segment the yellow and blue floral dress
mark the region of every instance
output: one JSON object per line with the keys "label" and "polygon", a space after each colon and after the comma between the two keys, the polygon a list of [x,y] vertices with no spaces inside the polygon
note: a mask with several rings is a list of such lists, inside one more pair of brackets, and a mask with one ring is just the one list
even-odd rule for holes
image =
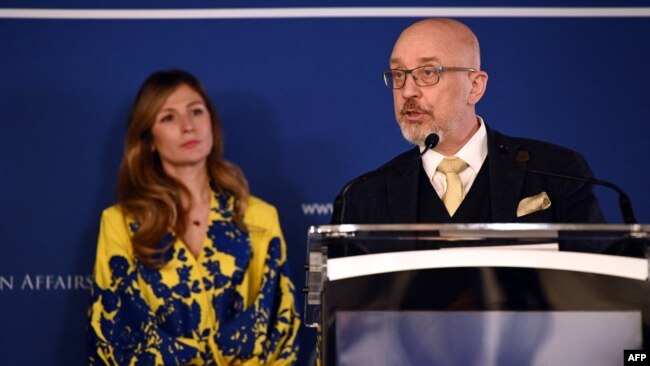
{"label": "yellow and blue floral dress", "polygon": [[240,231],[232,219],[233,197],[213,192],[208,233],[199,256],[195,258],[182,242],[170,232],[162,240],[161,244],[174,243],[166,254],[167,264],[159,270],[149,270],[135,259],[130,238],[139,226],[123,215],[119,206],[112,206],[103,212],[100,229],[89,318],[88,346],[90,364],[131,365],[291,365],[298,359],[296,337],[300,323],[295,307],[295,289],[289,277],[285,245],[276,208],[252,196],[244,217],[249,232]]}

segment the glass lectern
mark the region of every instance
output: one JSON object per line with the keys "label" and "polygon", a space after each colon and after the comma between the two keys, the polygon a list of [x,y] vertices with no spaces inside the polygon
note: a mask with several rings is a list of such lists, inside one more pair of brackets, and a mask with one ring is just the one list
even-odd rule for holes
{"label": "glass lectern", "polygon": [[[320,328],[322,339],[320,347],[323,365],[331,365],[615,365],[622,364],[623,350],[650,349],[650,287],[647,243],[650,238],[650,225],[493,224],[408,224],[404,225],[344,225],[311,227],[309,232],[305,319],[307,326]],[[634,256],[593,254],[588,251],[633,253]]]}

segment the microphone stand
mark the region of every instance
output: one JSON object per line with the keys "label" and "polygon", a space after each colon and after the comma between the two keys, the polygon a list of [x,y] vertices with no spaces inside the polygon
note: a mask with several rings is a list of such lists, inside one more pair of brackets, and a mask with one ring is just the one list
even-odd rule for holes
{"label": "microphone stand", "polygon": [[[372,171],[357,178],[348,183],[341,191],[341,192],[337,197],[334,203],[334,209],[332,217],[332,224],[342,224],[344,219],[346,202],[345,195],[352,186],[362,181],[364,181],[394,167],[396,164],[391,164],[373,171]],[[439,142],[440,138],[436,133],[430,133],[425,139],[425,148],[417,157],[408,162],[409,163],[417,159],[420,159],[427,151],[436,147]],[[340,213],[337,211],[340,206]]]}

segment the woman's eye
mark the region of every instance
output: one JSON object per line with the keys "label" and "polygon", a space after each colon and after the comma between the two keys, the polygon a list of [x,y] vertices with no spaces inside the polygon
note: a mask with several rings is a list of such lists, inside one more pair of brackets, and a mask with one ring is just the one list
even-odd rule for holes
{"label": "woman's eye", "polygon": [[195,108],[197,109],[193,109],[192,112],[194,116],[199,116],[204,114],[204,110],[200,108]]}
{"label": "woman's eye", "polygon": [[169,122],[173,120],[173,115],[171,114],[167,114],[169,115],[165,115],[159,120],[162,122]]}

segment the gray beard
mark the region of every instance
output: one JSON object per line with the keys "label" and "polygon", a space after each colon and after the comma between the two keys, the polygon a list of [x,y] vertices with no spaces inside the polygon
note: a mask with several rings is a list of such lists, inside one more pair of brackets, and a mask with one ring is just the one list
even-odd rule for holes
{"label": "gray beard", "polygon": [[439,129],[435,126],[429,126],[426,128],[421,125],[414,126],[410,125],[400,122],[399,125],[403,136],[405,140],[412,144],[420,147],[424,147],[425,140],[428,135],[432,133],[438,133]]}
{"label": "gray beard", "polygon": [[405,140],[414,145],[421,146],[423,146],[424,142],[424,138],[418,134],[412,133],[412,131],[408,131],[405,129],[401,129],[402,134]]}

